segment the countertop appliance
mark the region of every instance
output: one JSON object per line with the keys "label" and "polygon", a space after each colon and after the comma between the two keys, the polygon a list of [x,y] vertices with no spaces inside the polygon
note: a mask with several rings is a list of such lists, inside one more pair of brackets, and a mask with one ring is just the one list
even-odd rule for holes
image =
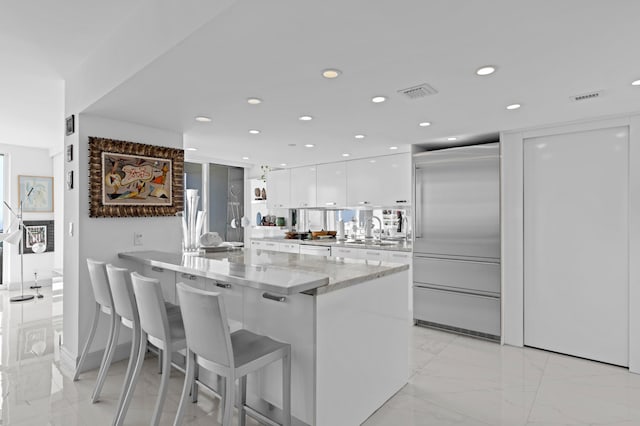
{"label": "countertop appliance", "polygon": [[415,174],[415,196],[414,287],[414,318],[417,323],[498,340],[500,335],[500,201],[499,172],[500,152],[499,143],[485,144],[423,152],[413,155]]}

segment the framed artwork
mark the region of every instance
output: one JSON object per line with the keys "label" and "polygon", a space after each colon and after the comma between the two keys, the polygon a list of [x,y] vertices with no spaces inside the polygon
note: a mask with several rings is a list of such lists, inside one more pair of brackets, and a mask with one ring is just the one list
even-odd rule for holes
{"label": "framed artwork", "polygon": [[31,176],[19,175],[18,178],[19,191],[18,189],[19,198],[22,202],[23,212],[53,212],[53,177]]}
{"label": "framed artwork", "polygon": [[54,220],[41,220],[39,221],[24,221],[23,239],[22,240],[24,255],[34,253],[32,248],[35,243],[43,243],[46,247],[45,252],[53,252],[55,248],[54,243]]}
{"label": "framed artwork", "polygon": [[66,150],[66,161],[68,162],[72,162],[73,160],[73,144],[69,144],[71,145],[67,145]]}
{"label": "framed artwork", "polygon": [[74,115],[70,115],[72,116],[67,117],[65,121],[65,125],[66,133],[67,136],[72,135],[75,131],[75,124]]}
{"label": "framed artwork", "polygon": [[183,189],[184,151],[179,149],[127,142],[95,137],[89,137],[90,217],[131,217],[154,216],[172,216],[183,210]]}
{"label": "framed artwork", "polygon": [[74,189],[73,188],[73,170],[71,170],[67,172],[66,179],[66,185],[68,190]]}

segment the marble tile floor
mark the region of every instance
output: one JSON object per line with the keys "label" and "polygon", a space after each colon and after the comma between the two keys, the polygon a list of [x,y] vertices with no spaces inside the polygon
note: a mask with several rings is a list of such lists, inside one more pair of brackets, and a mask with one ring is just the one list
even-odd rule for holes
{"label": "marble tile floor", "polygon": [[[623,426],[640,425],[640,375],[631,374],[626,369],[528,348],[516,348],[420,327],[413,327],[410,335],[410,382],[365,422],[365,426],[456,425],[506,425],[510,426],[609,425]],[[0,291],[0,326],[1,340],[0,387],[0,425],[31,426],[39,425],[90,426],[110,425],[126,368],[126,360],[112,364],[99,404],[92,404],[89,400],[97,371],[85,372],[77,383],[70,380],[72,373],[61,369],[58,344],[62,334],[62,297],[60,291],[44,288],[44,299],[10,305],[9,298],[16,292]],[[147,425],[150,419],[159,381],[155,360],[149,360],[145,366],[127,417],[126,425]],[[189,404],[185,425],[217,425],[217,401],[202,392],[197,404]],[[161,424],[171,426],[177,406],[183,378],[182,374],[174,370]],[[246,424],[254,426],[258,424],[251,420]]]}

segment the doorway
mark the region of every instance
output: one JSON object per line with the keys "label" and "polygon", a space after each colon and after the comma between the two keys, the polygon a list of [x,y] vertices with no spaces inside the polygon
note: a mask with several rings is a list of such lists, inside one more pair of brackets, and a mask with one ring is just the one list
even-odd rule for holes
{"label": "doorway", "polygon": [[524,139],[524,345],[623,366],[628,366],[629,339],[628,276],[629,267],[628,250],[629,127],[613,127],[609,128]]}

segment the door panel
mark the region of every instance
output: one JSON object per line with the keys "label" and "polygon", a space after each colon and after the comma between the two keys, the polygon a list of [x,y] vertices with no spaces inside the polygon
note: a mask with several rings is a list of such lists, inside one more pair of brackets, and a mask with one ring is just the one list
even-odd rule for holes
{"label": "door panel", "polygon": [[524,144],[524,341],[527,345],[620,365],[628,365],[628,160],[629,147],[627,127],[621,127],[527,139]]}

